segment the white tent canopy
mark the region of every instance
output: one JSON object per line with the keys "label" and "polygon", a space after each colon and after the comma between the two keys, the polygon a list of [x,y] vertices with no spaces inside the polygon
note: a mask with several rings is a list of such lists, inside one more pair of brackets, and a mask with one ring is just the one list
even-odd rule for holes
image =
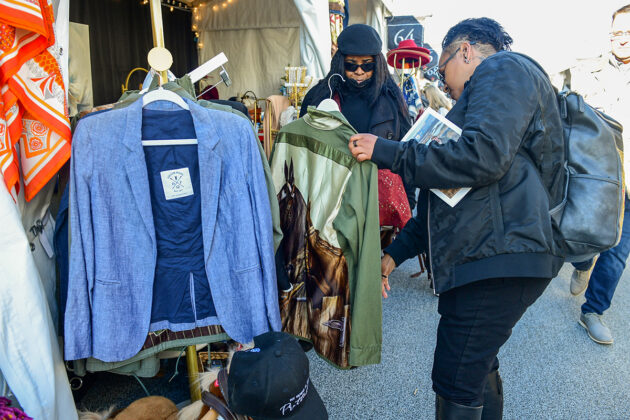
{"label": "white tent canopy", "polygon": [[[200,5],[193,17],[193,27],[200,35],[199,62],[203,63],[223,51],[230,61],[225,66],[233,82],[229,88],[222,84],[218,88],[222,99],[251,90],[260,98],[279,93],[278,89],[282,82],[280,78],[285,75],[284,66],[307,66],[308,75],[320,79],[328,72],[331,58],[330,51],[331,43],[328,2],[320,0],[233,0],[224,7],[219,3]],[[386,31],[384,17],[389,11],[389,1],[377,0],[349,0],[350,23],[369,23],[384,37]],[[219,80],[216,74],[210,79],[214,84]]]}

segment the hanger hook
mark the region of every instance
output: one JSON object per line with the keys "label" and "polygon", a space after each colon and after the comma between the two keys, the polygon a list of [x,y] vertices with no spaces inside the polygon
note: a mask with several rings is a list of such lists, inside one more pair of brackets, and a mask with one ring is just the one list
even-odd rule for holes
{"label": "hanger hook", "polygon": [[339,76],[342,80],[344,83],[345,81],[344,77],[340,74],[339,73],[335,73],[331,75],[328,80],[328,85],[330,93],[330,97],[328,98],[332,99],[333,94],[331,84],[331,79],[335,76]]}

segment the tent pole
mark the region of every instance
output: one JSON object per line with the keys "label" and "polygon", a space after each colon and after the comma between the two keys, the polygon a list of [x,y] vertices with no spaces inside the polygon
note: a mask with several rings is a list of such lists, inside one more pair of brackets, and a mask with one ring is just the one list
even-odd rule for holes
{"label": "tent pole", "polygon": [[[150,0],[151,21],[153,38],[154,47],[160,47],[165,48],[163,28],[163,24],[161,6],[161,0]],[[167,82],[167,70],[164,71],[160,72],[159,71],[161,80],[160,85],[161,85]]]}
{"label": "tent pole", "polygon": [[[186,347],[186,358],[187,362],[189,386],[191,397],[191,401],[197,401],[201,399],[201,391],[197,381],[199,373],[196,349],[195,345]],[[154,47],[160,47],[165,48],[164,40],[162,14],[161,11],[161,0],[150,0],[151,19]],[[161,85],[167,82],[167,70],[160,72]]]}

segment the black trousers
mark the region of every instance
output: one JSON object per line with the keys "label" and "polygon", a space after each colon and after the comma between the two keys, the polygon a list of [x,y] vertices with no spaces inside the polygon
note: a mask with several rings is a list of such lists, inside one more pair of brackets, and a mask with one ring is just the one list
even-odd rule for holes
{"label": "black trousers", "polygon": [[434,391],[443,398],[456,403],[469,406],[483,406],[483,392],[488,374],[499,367],[497,356],[500,348],[511,335],[512,329],[525,312],[545,290],[552,279],[522,278],[502,278],[482,280],[449,290],[439,295],[438,311],[441,316],[438,329],[432,376]]}

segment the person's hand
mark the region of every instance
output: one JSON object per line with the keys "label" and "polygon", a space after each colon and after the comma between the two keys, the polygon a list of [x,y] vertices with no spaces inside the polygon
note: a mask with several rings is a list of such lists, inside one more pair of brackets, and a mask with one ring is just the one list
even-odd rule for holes
{"label": "person's hand", "polygon": [[381,272],[382,290],[382,294],[384,298],[388,297],[387,291],[391,290],[389,283],[389,276],[396,266],[396,265],[392,257],[388,254],[384,254],[381,260]]}
{"label": "person's hand", "polygon": [[378,137],[374,135],[366,133],[360,133],[352,136],[349,141],[349,149],[355,158],[360,162],[371,159],[376,141]]}

